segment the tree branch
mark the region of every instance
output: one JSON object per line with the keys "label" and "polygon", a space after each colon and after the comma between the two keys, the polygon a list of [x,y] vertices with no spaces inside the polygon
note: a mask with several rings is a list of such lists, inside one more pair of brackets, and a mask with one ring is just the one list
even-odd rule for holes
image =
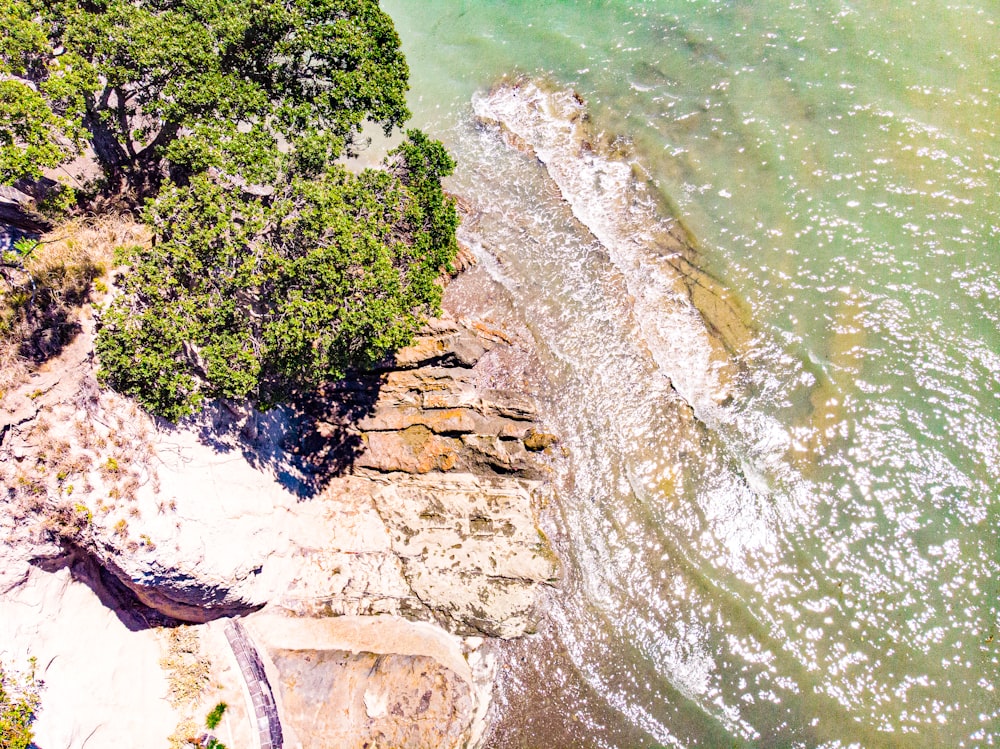
{"label": "tree branch", "polygon": [[118,120],[118,125],[121,135],[121,139],[124,143],[126,149],[129,156],[130,161],[134,162],[136,159],[136,151],[132,139],[128,120],[126,104],[127,98],[120,87],[116,87],[114,91],[116,99],[116,112]]}

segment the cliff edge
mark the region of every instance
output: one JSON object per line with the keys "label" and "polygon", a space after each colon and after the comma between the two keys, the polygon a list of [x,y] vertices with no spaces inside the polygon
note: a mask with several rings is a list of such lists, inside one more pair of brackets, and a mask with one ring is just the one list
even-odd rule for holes
{"label": "cliff edge", "polygon": [[[539,590],[559,576],[555,559],[535,521],[546,500],[546,477],[556,438],[539,427],[535,403],[527,394],[496,385],[497,358],[512,345],[505,333],[479,321],[445,318],[430,321],[414,342],[374,372],[354,377],[289,406],[262,413],[221,403],[180,427],[153,420],[128,400],[97,387],[92,346],[95,321],[83,315],[81,334],[26,384],[4,395],[0,415],[0,475],[6,488],[0,500],[0,657],[37,656],[47,687],[36,735],[46,748],[122,744],[165,747],[164,722],[179,723],[170,744],[185,747],[202,711],[223,694],[234,705],[248,694],[220,630],[229,617],[241,617],[268,671],[287,746],[469,746],[483,729],[494,674],[484,638],[512,638],[532,630]],[[178,632],[190,631],[196,644],[184,652],[207,669],[200,687],[177,699],[177,675],[150,655],[157,647],[165,661]],[[150,689],[128,690],[115,678],[57,666],[88,647],[88,658],[125,668]],[[102,638],[74,641],[68,590],[101,622]],[[252,745],[249,714],[230,709],[224,723],[236,744]],[[116,721],[106,713],[157,714],[157,720]]]}

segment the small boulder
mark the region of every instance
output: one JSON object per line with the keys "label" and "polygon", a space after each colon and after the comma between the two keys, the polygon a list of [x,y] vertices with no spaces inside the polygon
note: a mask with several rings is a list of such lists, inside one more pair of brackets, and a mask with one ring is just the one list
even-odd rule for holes
{"label": "small boulder", "polygon": [[528,431],[523,440],[524,445],[527,450],[534,452],[542,451],[551,446],[559,442],[559,438],[555,434],[540,432],[533,429]]}

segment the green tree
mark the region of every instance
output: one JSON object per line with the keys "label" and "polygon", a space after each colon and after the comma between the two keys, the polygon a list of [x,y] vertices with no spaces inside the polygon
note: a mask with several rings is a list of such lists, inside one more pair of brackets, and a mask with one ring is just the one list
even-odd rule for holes
{"label": "green tree", "polygon": [[153,412],[173,420],[195,411],[206,398],[248,398],[265,407],[356,368],[369,367],[408,341],[424,316],[437,310],[441,293],[436,281],[455,255],[457,215],[440,182],[455,166],[442,145],[413,129],[380,169],[350,173],[340,159],[357,154],[366,122],[390,134],[410,116],[405,104],[408,71],[393,24],[375,0],[0,0],[0,116],[10,87],[9,117],[0,117],[0,180],[34,175],[89,145],[103,169],[109,191],[146,203],[145,219],[155,232],[154,246],[125,251],[121,293],[103,316],[96,345],[102,382],[134,397]]}
{"label": "green tree", "polygon": [[179,183],[213,165],[252,181],[268,181],[276,175],[280,143],[301,148],[321,167],[356,147],[364,122],[378,123],[387,133],[408,117],[405,101],[408,71],[391,19],[371,0],[0,0],[0,116],[0,175],[6,180],[32,174],[67,157],[83,138],[91,144],[113,191],[132,192],[138,199],[155,194],[167,170]]}
{"label": "green tree", "polygon": [[410,340],[422,317],[437,311],[442,291],[437,281],[456,253],[455,231],[458,221],[453,200],[445,197],[440,182],[455,166],[442,145],[412,129],[405,142],[388,156],[383,169],[352,173],[339,164],[331,164],[318,176],[291,176],[266,200],[203,175],[194,177],[187,187],[168,187],[148,209],[147,219],[158,237],[152,249],[131,248],[123,259],[131,268],[122,281],[122,293],[104,315],[97,343],[102,382],[137,399],[150,411],[173,421],[198,409],[204,398],[248,398],[266,407],[321,383],[342,377],[348,369],[370,367]]}
{"label": "green tree", "polygon": [[0,665],[0,749],[28,749],[32,744],[33,732],[31,727],[40,704],[39,692],[41,685],[34,675],[34,660],[32,659],[30,672],[25,678],[19,679],[8,673]]}
{"label": "green tree", "polygon": [[78,151],[85,137],[82,127],[83,90],[97,84],[92,69],[79,57],[64,50],[55,54],[45,29],[29,4],[18,0],[0,0],[0,184],[9,184],[23,177],[32,178],[39,176],[43,169],[56,166]]}

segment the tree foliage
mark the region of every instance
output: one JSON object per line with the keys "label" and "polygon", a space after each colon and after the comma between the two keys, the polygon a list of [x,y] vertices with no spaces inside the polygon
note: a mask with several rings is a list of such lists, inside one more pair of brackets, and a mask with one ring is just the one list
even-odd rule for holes
{"label": "tree foliage", "polygon": [[20,679],[7,672],[0,666],[0,749],[27,749],[32,746],[33,732],[31,727],[40,704],[40,684],[34,675],[34,661],[32,661],[30,673],[24,678]]}
{"label": "tree foliage", "polygon": [[213,165],[256,181],[274,176],[281,143],[304,147],[330,161],[353,147],[366,121],[380,125],[387,133],[408,118],[405,100],[408,72],[391,19],[371,0],[0,0],[0,119],[0,180],[32,175],[68,156],[83,139],[90,142],[113,190],[130,190],[138,197],[154,195],[167,168],[178,182]]}
{"label": "tree foliage", "polygon": [[369,367],[409,340],[423,317],[437,310],[441,292],[435,281],[455,256],[457,215],[440,182],[455,166],[442,145],[413,129],[379,169],[351,173],[342,158],[356,154],[366,122],[390,134],[410,116],[405,104],[408,71],[393,24],[375,0],[0,0],[0,116],[0,171],[0,181],[33,175],[89,145],[103,170],[109,191],[147,201],[145,217],[155,236],[153,247],[126,250],[119,295],[103,316],[96,344],[102,382],[133,396],[154,413],[175,420],[198,409],[205,398],[249,398],[265,407],[356,367]]}
{"label": "tree foliage", "polygon": [[0,184],[9,184],[21,178],[35,178],[45,169],[58,165],[78,150],[84,138],[82,127],[83,90],[96,84],[93,69],[77,56],[64,50],[55,55],[45,28],[30,4],[19,0],[0,0]]}
{"label": "tree foliage", "polygon": [[135,397],[148,409],[173,421],[197,409],[204,398],[249,398],[265,406],[343,375],[350,368],[369,368],[409,341],[422,316],[436,311],[442,291],[436,280],[454,257],[457,216],[453,202],[444,196],[440,182],[455,166],[442,145],[411,129],[404,144],[390,154],[383,168],[354,174],[336,163],[316,177],[293,177],[266,201],[203,176],[194,177],[187,188],[168,187],[149,208],[147,218],[159,239],[151,249],[133,248],[123,259],[131,268],[122,281],[123,292],[104,315],[97,347],[104,383]]}

